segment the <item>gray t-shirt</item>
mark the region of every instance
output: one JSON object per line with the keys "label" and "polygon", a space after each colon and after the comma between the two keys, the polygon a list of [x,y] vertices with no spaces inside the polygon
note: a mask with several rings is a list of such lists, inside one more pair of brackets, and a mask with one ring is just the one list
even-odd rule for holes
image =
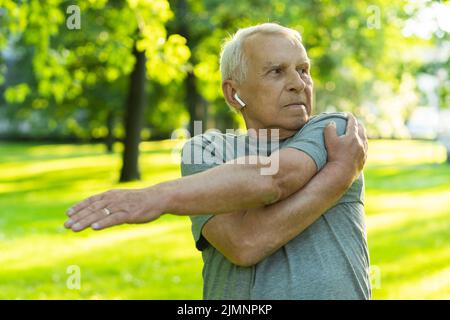
{"label": "gray t-shirt", "polygon": [[[201,250],[204,263],[202,275],[204,280],[203,299],[371,299],[369,271],[369,259],[364,216],[364,179],[362,173],[339,201],[305,230],[277,251],[254,266],[242,267],[234,265],[209,243],[201,234],[203,226],[214,215],[203,215],[191,216],[193,234],[197,249]],[[193,137],[183,146],[181,169],[183,176],[198,173],[230,160],[253,153],[254,149],[247,135],[239,135],[211,133]],[[335,121],[338,135],[344,134],[346,127],[346,116],[340,113],[324,113],[314,117],[293,136],[280,142],[275,148],[269,147],[268,155],[277,148],[294,148],[306,153],[314,160],[319,171],[326,164],[327,154],[324,142],[323,131],[330,121]],[[245,148],[235,147],[243,145],[236,142],[244,142]],[[195,152],[198,161],[192,161]]]}

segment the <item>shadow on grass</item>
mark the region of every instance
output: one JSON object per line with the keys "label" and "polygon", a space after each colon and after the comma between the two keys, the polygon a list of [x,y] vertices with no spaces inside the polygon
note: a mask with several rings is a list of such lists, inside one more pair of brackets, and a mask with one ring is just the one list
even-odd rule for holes
{"label": "shadow on grass", "polygon": [[[121,158],[123,153],[116,151],[112,153],[107,153],[103,144],[53,144],[44,145],[37,143],[4,143],[0,143],[0,164],[5,163],[56,160],[66,160],[78,158],[101,156],[107,156]],[[167,154],[169,155],[172,149],[168,147],[162,147],[158,148],[154,148],[141,150],[140,154],[146,155],[159,154]]]}
{"label": "shadow on grass", "polygon": [[[118,178],[120,173],[118,168],[113,168],[109,165],[102,168],[101,166],[85,167],[81,169],[68,170],[66,169],[52,170],[48,172],[36,174],[31,174],[21,178],[3,180],[4,183],[15,185],[14,191],[0,191],[0,197],[5,196],[19,197],[31,192],[48,191],[58,191],[65,190],[70,191],[76,185],[88,183],[91,184],[97,183],[114,185],[114,187],[118,188],[128,185],[125,183],[119,183]],[[149,176],[150,170],[150,178],[168,172],[179,169],[179,165],[173,164],[155,164],[150,168],[146,168],[146,176]]]}

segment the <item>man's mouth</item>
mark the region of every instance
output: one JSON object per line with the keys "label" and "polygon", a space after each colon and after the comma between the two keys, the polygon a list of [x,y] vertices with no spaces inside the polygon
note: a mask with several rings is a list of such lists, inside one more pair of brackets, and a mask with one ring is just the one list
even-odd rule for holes
{"label": "man's mouth", "polygon": [[300,108],[305,108],[306,111],[307,109],[307,107],[305,103],[301,102],[294,102],[296,103],[291,103],[284,106],[284,107],[289,108],[297,108],[302,109]]}

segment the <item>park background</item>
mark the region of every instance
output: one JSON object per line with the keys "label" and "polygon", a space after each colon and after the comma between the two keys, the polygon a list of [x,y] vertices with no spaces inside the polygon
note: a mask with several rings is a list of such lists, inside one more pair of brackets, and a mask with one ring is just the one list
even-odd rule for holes
{"label": "park background", "polygon": [[[67,207],[90,195],[114,188],[137,188],[180,177],[179,149],[193,131],[193,120],[203,121],[203,129],[243,128],[243,121],[225,105],[220,87],[219,54],[223,40],[239,28],[263,22],[276,22],[299,30],[312,62],[312,74],[315,85],[315,111],[351,111],[365,124],[370,138],[368,161],[365,168],[367,225],[374,299],[450,299],[450,78],[450,6],[448,1],[352,0],[339,1],[323,0],[294,1],[290,0],[158,0],[20,1],[0,0],[0,299],[198,299],[202,298],[201,255],[195,249],[188,218],[168,215],[149,225],[122,226],[99,232],[89,230],[76,234],[63,229]],[[79,287],[72,282],[74,274],[79,274]]]}

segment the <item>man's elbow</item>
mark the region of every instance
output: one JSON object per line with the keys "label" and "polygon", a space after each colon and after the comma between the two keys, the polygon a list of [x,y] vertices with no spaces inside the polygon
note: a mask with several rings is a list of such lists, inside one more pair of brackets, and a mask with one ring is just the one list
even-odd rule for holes
{"label": "man's elbow", "polygon": [[241,242],[234,247],[234,249],[229,252],[226,257],[229,261],[235,265],[242,267],[251,267],[259,263],[263,258],[259,252],[257,247],[253,243],[249,244],[242,240]]}
{"label": "man's elbow", "polygon": [[279,176],[276,174],[269,175],[261,174],[262,170],[265,168],[263,164],[259,163],[254,166],[259,170],[259,174],[263,177],[259,179],[257,183],[250,183],[246,182],[246,187],[248,188],[248,192],[257,192],[260,196],[259,201],[261,202],[258,204],[269,205],[275,203],[281,200],[283,194],[283,190],[279,180]]}
{"label": "man's elbow", "polygon": [[[270,177],[272,178],[273,190],[276,190],[277,196],[276,202],[283,200],[298,191],[306,185],[317,172],[317,168],[316,164],[312,158],[304,152],[300,152],[297,150],[287,148],[280,151],[278,154],[280,164],[278,170]],[[273,153],[271,157],[277,155],[277,153]]]}
{"label": "man's elbow", "polygon": [[281,171],[271,177],[271,192],[272,198],[270,199],[273,201],[267,204],[270,204],[276,203],[285,199],[300,189],[302,186],[301,180],[295,173],[283,171]]}
{"label": "man's elbow", "polygon": [[285,192],[278,180],[275,176],[270,176],[270,180],[268,184],[267,182],[266,188],[264,205],[268,205],[273,204],[279,202],[283,197],[284,192]]}
{"label": "man's elbow", "polygon": [[255,265],[259,262],[253,255],[248,253],[249,252],[242,251],[238,252],[228,255],[226,258],[232,263],[237,266],[242,267],[251,267]]}

